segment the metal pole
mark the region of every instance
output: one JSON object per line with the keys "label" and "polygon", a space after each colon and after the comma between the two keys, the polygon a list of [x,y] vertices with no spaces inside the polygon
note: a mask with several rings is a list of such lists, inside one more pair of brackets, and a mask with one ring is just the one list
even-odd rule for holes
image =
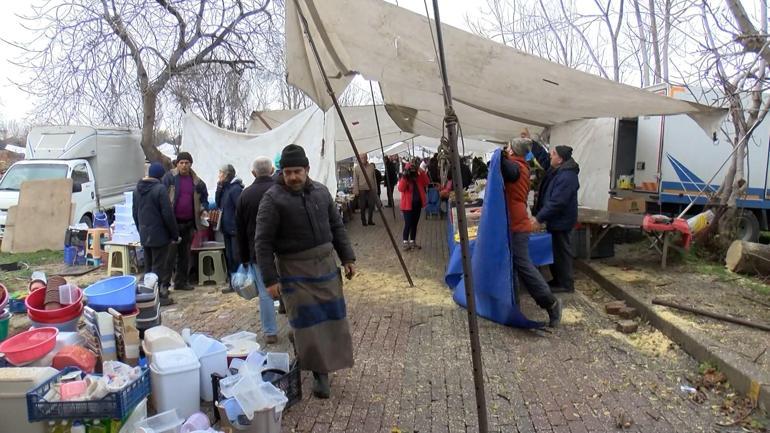
{"label": "metal pole", "polygon": [[760,122],[755,122],[749,130],[735,147],[709,180],[705,184],[703,190],[699,190],[699,193],[695,197],[689,204],[680,214],[677,218],[683,218],[686,213],[693,207],[699,197],[700,198],[704,193],[704,192],[710,188],[711,183],[729,160],[730,160],[737,151],[740,146],[744,145],[745,141],[749,138]]}
{"label": "metal pole", "polygon": [[475,303],[475,295],[472,271],[463,192],[461,179],[460,158],[458,150],[457,121],[452,105],[451,90],[448,79],[439,10],[438,0],[433,0],[433,5],[441,73],[444,91],[445,108],[448,120],[446,124],[453,168],[453,186],[457,210],[457,222],[459,229],[460,241],[467,307],[469,335],[470,339],[478,423],[480,433],[488,433],[488,424],[481,349]]}
{"label": "metal pole", "polygon": [[[309,31],[308,24],[303,13],[298,0],[294,0],[304,31],[314,55],[320,73],[324,80],[325,85],[342,124],[360,167],[363,167],[363,162],[348,126],[342,111],[322,63],[314,40]],[[394,250],[396,253],[404,273],[411,287],[415,287],[413,281],[388,223],[384,215],[380,201],[376,199],[375,203],[391,242]],[[373,181],[369,177],[365,170],[362,171],[364,178],[370,191],[375,191]]]}
{"label": "metal pole", "polygon": [[[388,179],[388,174],[386,158],[384,151],[383,141],[382,140],[380,126],[378,118],[377,108],[374,97],[373,86],[370,80],[370,90],[372,97],[372,102],[378,134],[384,166],[385,172],[386,194],[388,194],[390,190],[390,186],[391,180]],[[392,210],[393,217],[395,221],[396,216],[395,209],[395,203],[393,203]]]}

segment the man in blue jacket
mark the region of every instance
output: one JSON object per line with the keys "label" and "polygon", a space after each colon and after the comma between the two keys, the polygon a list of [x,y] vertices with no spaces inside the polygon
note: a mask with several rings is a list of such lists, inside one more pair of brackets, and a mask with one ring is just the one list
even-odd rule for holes
{"label": "man in blue jacket", "polygon": [[544,225],[552,237],[552,245],[554,260],[551,271],[554,278],[549,284],[552,288],[552,292],[574,292],[573,254],[570,239],[571,232],[577,221],[579,178],[578,180],[579,166],[572,157],[572,148],[568,146],[554,146],[548,152],[541,143],[533,141],[532,152],[538,162],[546,171],[546,175],[539,186],[537,200],[533,213],[533,231]]}
{"label": "man in blue jacket", "polygon": [[232,293],[233,289],[230,282],[233,274],[235,273],[240,262],[240,253],[236,239],[237,226],[236,223],[236,208],[241,194],[244,188],[243,184],[240,178],[236,177],[235,169],[231,164],[227,164],[219,169],[217,188],[215,195],[215,200],[217,208],[221,209],[220,222],[220,229],[223,235],[225,246],[225,252],[228,274],[228,287],[222,290],[223,293]]}

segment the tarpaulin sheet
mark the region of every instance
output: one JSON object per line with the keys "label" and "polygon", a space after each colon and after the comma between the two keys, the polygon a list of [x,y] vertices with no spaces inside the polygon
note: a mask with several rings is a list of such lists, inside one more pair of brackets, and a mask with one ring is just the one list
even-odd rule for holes
{"label": "tarpaulin sheet", "polygon": [[226,164],[232,164],[236,170],[236,176],[240,177],[246,185],[252,183],[251,166],[257,156],[267,156],[272,160],[287,145],[293,143],[303,147],[310,162],[310,178],[326,186],[333,195],[337,192],[334,139],[335,135],[335,123],[327,119],[325,113],[316,107],[306,109],[278,127],[259,135],[237,133],[219,128],[191,113],[185,114],[183,121],[183,134],[181,150],[190,152],[194,159],[193,168],[198,176],[205,181],[211,195],[215,191],[219,168]]}
{"label": "tarpaulin sheet", "polygon": [[[471,262],[476,300],[476,310],[479,315],[495,322],[514,327],[529,328],[539,327],[543,325],[528,319],[522,314],[517,304],[514,290],[518,290],[516,274],[508,241],[507,209],[505,203],[503,179],[500,170],[501,151],[497,149],[491,159],[484,202],[476,239],[470,242],[471,252]],[[450,224],[449,231],[450,256],[444,281],[453,291],[453,298],[460,306],[467,307],[460,246],[453,241],[453,230]],[[529,245],[531,258],[536,266],[553,263],[550,234],[531,234]]]}
{"label": "tarpaulin sheet", "polygon": [[[320,107],[331,107],[331,100],[301,24],[299,10],[308,22],[308,30],[318,49],[320,58],[333,88],[339,95],[357,73],[379,82],[386,107],[392,119],[404,131],[435,137],[443,136],[444,99],[436,52],[431,30],[436,23],[422,15],[380,0],[291,0],[286,3],[287,74],[289,82],[305,91]],[[527,126],[534,132],[541,128],[572,120],[605,117],[637,117],[641,115],[687,113],[706,131],[716,131],[726,111],[664,96],[609,80],[555,63],[447,25],[442,25],[449,83],[452,89],[453,105],[466,138],[506,140],[517,137],[522,127]]]}

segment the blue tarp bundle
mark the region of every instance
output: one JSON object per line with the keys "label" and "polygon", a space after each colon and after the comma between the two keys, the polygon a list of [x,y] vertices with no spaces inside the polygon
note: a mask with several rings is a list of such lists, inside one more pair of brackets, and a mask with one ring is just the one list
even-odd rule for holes
{"label": "blue tarp bundle", "polygon": [[[501,324],[522,328],[531,328],[542,327],[541,323],[529,320],[519,310],[514,292],[517,288],[517,280],[508,241],[507,211],[505,202],[503,181],[500,169],[501,160],[501,152],[498,148],[491,159],[483,207],[476,240],[470,242],[472,268],[475,292],[477,313],[481,316]],[[453,239],[453,228],[449,223],[449,233],[450,257],[445,278],[446,283],[454,291],[453,298],[460,306],[467,307],[462,267],[461,248]],[[530,256],[536,266],[553,263],[550,233],[531,234],[529,244]]]}

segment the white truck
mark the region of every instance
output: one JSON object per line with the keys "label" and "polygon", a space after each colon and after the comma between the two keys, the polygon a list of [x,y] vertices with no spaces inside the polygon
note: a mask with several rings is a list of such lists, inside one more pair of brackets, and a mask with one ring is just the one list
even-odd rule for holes
{"label": "white truck", "polygon": [[40,126],[31,129],[28,136],[25,154],[25,159],[12,165],[0,180],[0,239],[3,235],[8,208],[17,204],[22,183],[29,180],[39,180],[71,178],[73,182],[72,200],[74,207],[72,223],[82,222],[92,226],[95,212],[102,210],[110,214],[114,206],[123,202],[123,193],[133,190],[137,182],[144,174],[145,158],[140,145],[139,131],[126,128],[101,128],[86,126]]}
{"label": "white truck", "polygon": [[[716,191],[722,183],[727,167],[722,168],[709,186],[705,184],[717,171],[732,150],[733,128],[729,116],[723,121],[720,131],[711,137],[688,115],[672,115],[617,119],[610,118],[575,121],[553,127],[549,143],[573,145],[575,158],[581,167],[580,180],[579,205],[594,209],[607,210],[608,199],[612,196],[638,200],[641,204],[640,212],[677,215],[693,200],[696,204],[690,211],[691,215],[699,213],[708,199],[698,196],[700,190]],[[766,117],[755,130],[749,140],[745,172],[748,187],[746,196],[738,200],[738,205],[742,210],[739,238],[756,241],[760,230],[767,230],[770,205],[770,117]],[[647,90],[679,99],[694,101],[693,97],[685,87],[663,84]],[[632,177],[634,187],[622,186],[621,177]]]}

